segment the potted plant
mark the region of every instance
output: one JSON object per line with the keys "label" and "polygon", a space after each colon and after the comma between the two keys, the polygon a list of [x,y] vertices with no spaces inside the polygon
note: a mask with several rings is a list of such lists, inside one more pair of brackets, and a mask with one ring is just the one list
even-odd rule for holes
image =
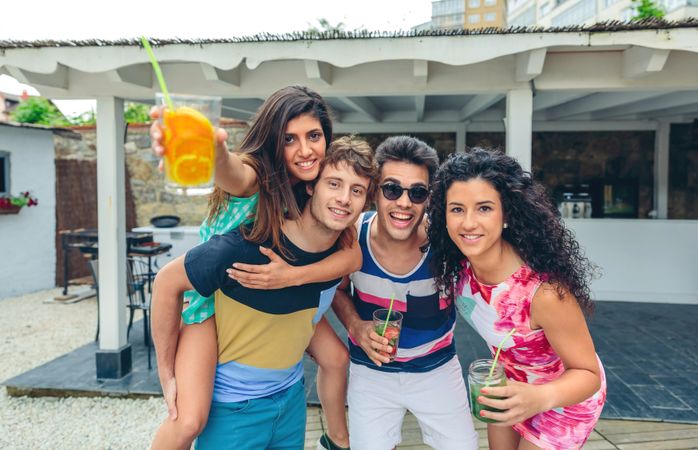
{"label": "potted plant", "polygon": [[12,195],[0,197],[0,214],[17,214],[23,206],[31,207],[37,205],[38,205],[38,200],[31,195],[29,191],[26,191],[17,196],[12,196]]}

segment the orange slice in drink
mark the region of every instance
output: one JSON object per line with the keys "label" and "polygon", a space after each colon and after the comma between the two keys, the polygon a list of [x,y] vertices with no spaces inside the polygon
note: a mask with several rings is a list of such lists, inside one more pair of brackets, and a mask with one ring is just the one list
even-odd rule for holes
{"label": "orange slice in drink", "polygon": [[172,138],[182,137],[183,138],[192,136],[203,137],[209,137],[213,138],[214,131],[213,127],[207,117],[199,111],[189,107],[183,106],[176,109],[175,112],[166,112],[164,120],[165,122],[165,128],[169,128],[172,132]]}
{"label": "orange slice in drink", "polygon": [[213,166],[211,159],[205,156],[201,156],[193,154],[186,154],[175,159],[171,172],[172,180],[179,184],[186,186],[196,186],[208,182],[211,178]]}
{"label": "orange slice in drink", "polygon": [[187,107],[179,107],[174,112],[166,111],[163,117],[164,129],[165,159],[167,163],[166,175],[170,181],[183,186],[196,186],[208,183],[212,177],[215,152],[214,129],[207,117],[197,110]]}

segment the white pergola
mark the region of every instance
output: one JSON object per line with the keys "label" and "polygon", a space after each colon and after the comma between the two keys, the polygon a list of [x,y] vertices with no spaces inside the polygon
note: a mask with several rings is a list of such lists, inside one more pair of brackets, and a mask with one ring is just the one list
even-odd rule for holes
{"label": "white pergola", "polygon": [[[346,35],[315,37],[299,35],[266,36],[226,41],[152,41],[171,92],[222,96],[225,116],[247,120],[270,93],[288,84],[307,84],[328,99],[336,114],[336,132],[454,132],[457,151],[463,151],[468,131],[506,131],[506,148],[526,169],[531,167],[531,131],[656,130],[655,177],[655,205],[660,218],[667,218],[669,123],[691,121],[698,117],[698,22],[666,24],[598,26],[568,30],[528,30],[445,33]],[[128,347],[125,332],[125,264],[126,252],[124,200],[123,100],[152,101],[158,87],[146,53],[136,39],[116,42],[0,42],[0,71],[38,88],[44,96],[57,99],[97,98],[98,204],[100,264],[100,351],[117,353]]]}

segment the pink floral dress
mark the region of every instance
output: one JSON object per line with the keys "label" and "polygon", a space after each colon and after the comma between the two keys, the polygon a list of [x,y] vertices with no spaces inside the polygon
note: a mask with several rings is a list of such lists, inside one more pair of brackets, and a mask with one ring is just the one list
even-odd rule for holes
{"label": "pink floral dress", "polygon": [[[464,262],[460,279],[455,291],[456,306],[463,317],[485,340],[493,355],[499,344],[512,328],[516,328],[514,334],[504,343],[499,359],[504,367],[507,378],[531,384],[543,384],[557,379],[565,370],[562,362],[549,343],[542,329],[534,330],[530,329],[531,301],[542,282],[541,277],[525,264],[506,280],[498,285],[485,285],[476,280],[468,263]],[[541,413],[513,426],[524,439],[544,449],[577,449],[583,445],[592,431],[601,413],[606,397],[606,383],[603,367],[599,361],[601,372],[601,386],[598,392],[583,402],[569,407],[557,408]]]}

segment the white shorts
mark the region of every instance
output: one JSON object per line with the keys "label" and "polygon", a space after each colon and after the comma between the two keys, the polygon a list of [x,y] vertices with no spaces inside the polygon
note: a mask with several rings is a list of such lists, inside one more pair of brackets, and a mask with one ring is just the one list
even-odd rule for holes
{"label": "white shorts", "polygon": [[402,441],[401,430],[404,416],[408,410],[416,417],[421,429],[424,443],[438,450],[466,450],[478,448],[478,435],[474,428],[469,408],[468,398],[460,364],[456,356],[449,362],[429,372],[417,373],[394,373],[382,372],[362,365],[351,363],[348,390],[348,405],[350,445],[353,450],[391,450]]}

